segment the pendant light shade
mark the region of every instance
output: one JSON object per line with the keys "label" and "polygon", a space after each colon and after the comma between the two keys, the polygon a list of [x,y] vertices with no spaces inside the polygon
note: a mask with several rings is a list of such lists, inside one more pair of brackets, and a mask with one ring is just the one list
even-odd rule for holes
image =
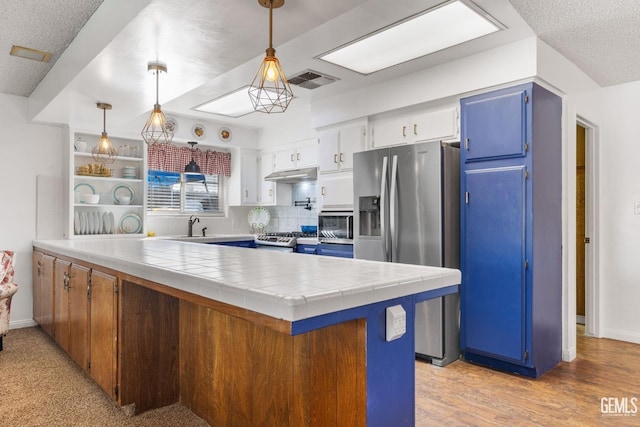
{"label": "pendant light shade", "polygon": [[193,156],[194,148],[194,146],[198,143],[194,141],[189,141],[188,144],[191,145],[191,149],[192,155],[191,161],[185,166],[184,172],[187,173],[195,173],[200,174],[201,170],[199,166],[195,161]]}
{"label": "pendant light shade", "polygon": [[269,46],[266,50],[266,55],[248,91],[254,110],[267,113],[271,113],[284,112],[287,108],[293,97],[293,93],[279,62],[272,44],[272,20],[273,8],[281,7],[284,3],[284,0],[258,0],[258,3],[264,7],[269,8]]}
{"label": "pendant light shade", "polygon": [[156,101],[153,110],[144,127],[141,133],[143,139],[146,143],[151,145],[156,144],[170,144],[173,138],[173,133],[166,128],[167,121],[159,103],[159,76],[160,72],[167,72],[167,68],[165,65],[157,63],[152,63],[148,64],[148,71],[154,70],[156,75]]}
{"label": "pendant light shade", "polygon": [[112,143],[107,134],[106,129],[106,110],[109,110],[113,107],[109,104],[103,103],[97,103],[97,107],[103,110],[103,130],[97,145],[92,149],[92,156],[95,161],[100,164],[109,164],[114,163],[118,154],[117,149],[113,147]]}

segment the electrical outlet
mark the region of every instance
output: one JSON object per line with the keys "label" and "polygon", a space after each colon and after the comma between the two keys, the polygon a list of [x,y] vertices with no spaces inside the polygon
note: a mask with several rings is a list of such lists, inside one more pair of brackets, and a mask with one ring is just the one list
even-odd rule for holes
{"label": "electrical outlet", "polygon": [[389,307],[386,308],[386,341],[391,341],[399,338],[406,333],[406,312],[400,304],[395,306]]}

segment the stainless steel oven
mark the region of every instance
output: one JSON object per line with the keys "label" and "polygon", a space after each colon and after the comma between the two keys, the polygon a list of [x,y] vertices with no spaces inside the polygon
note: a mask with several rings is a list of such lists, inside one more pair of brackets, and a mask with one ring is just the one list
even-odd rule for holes
{"label": "stainless steel oven", "polygon": [[326,211],[320,213],[318,217],[318,238],[321,243],[353,244],[353,211]]}

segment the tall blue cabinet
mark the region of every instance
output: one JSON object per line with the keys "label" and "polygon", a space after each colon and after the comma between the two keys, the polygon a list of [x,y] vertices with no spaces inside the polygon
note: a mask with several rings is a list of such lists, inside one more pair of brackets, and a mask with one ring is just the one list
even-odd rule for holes
{"label": "tall blue cabinet", "polygon": [[562,103],[559,97],[533,82],[461,99],[462,144],[461,149],[461,349],[465,360],[537,378],[561,361],[561,310],[562,288],[561,208],[562,170],[561,131]]}

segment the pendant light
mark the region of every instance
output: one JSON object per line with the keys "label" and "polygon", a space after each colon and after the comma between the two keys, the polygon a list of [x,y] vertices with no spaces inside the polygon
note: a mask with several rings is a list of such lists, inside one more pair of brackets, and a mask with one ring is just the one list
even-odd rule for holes
{"label": "pendant light", "polygon": [[148,63],[148,71],[154,70],[156,75],[156,101],[152,112],[141,133],[143,139],[146,143],[151,145],[156,144],[170,144],[174,134],[166,128],[167,121],[159,103],[159,76],[160,72],[167,72],[167,68],[166,65],[158,63]]}
{"label": "pendant light", "polygon": [[195,162],[194,157],[194,146],[198,143],[194,141],[188,141],[188,144],[191,145],[191,150],[192,156],[191,160],[185,167],[184,171],[185,173],[189,173],[200,174],[201,172],[199,165]]}
{"label": "pendant light", "polygon": [[118,153],[115,147],[113,147],[112,143],[107,134],[106,129],[106,110],[111,110],[112,106],[109,104],[100,102],[96,104],[98,108],[103,110],[103,130],[97,145],[92,149],[92,156],[95,161],[100,164],[109,164],[114,163]]}
{"label": "pendant light", "polygon": [[293,94],[285,75],[275,54],[275,50],[272,43],[272,24],[273,8],[279,8],[284,4],[284,0],[258,0],[259,4],[264,7],[269,8],[269,46],[266,50],[266,55],[248,91],[254,110],[267,113],[284,112],[293,98]]}

